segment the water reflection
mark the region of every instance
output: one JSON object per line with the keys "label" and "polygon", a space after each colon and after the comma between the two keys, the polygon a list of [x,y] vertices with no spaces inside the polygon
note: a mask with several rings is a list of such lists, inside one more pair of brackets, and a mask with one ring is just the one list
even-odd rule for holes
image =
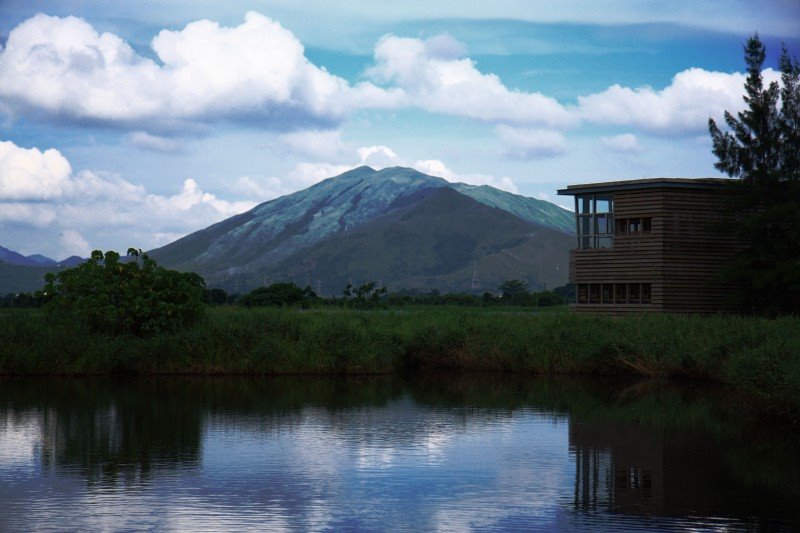
{"label": "water reflection", "polygon": [[142,528],[208,530],[252,528],[268,529],[433,530],[494,529],[561,530],[712,528],[788,528],[800,524],[795,502],[800,500],[798,437],[781,429],[760,427],[724,391],[653,382],[639,384],[568,379],[431,376],[408,383],[387,377],[356,380],[307,379],[191,378],[120,380],[98,379],[7,379],[0,382],[0,530],[61,529],[67,517],[70,529]]}

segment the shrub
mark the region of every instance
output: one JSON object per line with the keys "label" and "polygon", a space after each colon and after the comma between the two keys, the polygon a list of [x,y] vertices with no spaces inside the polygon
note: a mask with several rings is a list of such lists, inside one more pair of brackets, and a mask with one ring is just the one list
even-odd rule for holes
{"label": "shrub", "polygon": [[173,331],[184,325],[194,322],[204,312],[203,297],[205,283],[202,277],[193,273],[183,273],[158,266],[155,261],[139,250],[129,249],[128,254],[133,260],[121,263],[118,252],[94,250],[90,259],[77,267],[45,275],[46,284],[42,292],[49,300],[46,307],[49,312],[65,312],[85,321],[93,331],[115,335],[128,334],[143,336],[161,332]]}
{"label": "shrub", "polygon": [[266,287],[260,287],[243,296],[238,302],[245,307],[276,306],[292,306],[300,304],[301,306],[306,307],[318,298],[310,286],[303,289],[293,283],[288,283],[276,283]]}

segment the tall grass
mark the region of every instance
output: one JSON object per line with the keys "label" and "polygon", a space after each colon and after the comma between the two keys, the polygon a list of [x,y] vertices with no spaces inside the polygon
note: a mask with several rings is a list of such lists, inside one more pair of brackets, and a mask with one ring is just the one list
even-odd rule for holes
{"label": "tall grass", "polygon": [[705,317],[653,315],[626,317],[582,316],[563,311],[537,314],[461,308],[418,308],[404,311],[330,312],[325,310],[251,309],[225,307],[211,309],[198,324],[180,332],[147,338],[102,336],[90,333],[83,325],[65,317],[57,320],[33,310],[0,315],[0,374],[105,374],[114,373],[155,374],[357,374],[442,371],[452,372],[489,371],[558,374],[634,374],[643,376],[700,378],[730,384],[762,400],[781,416],[800,417],[800,318],[788,317],[772,320],[744,317]]}

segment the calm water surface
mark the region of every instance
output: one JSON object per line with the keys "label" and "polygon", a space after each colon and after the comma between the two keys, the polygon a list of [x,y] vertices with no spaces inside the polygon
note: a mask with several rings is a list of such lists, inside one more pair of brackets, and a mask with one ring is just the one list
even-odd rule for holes
{"label": "calm water surface", "polygon": [[123,380],[101,379],[0,379],[0,531],[147,530],[287,530],[406,531],[519,530],[551,531],[754,530],[794,530],[800,527],[800,440],[797,433],[749,418],[746,407],[720,390],[655,382],[637,383],[474,376],[470,378],[432,377],[408,383],[385,377],[359,380],[310,379],[192,378]]}

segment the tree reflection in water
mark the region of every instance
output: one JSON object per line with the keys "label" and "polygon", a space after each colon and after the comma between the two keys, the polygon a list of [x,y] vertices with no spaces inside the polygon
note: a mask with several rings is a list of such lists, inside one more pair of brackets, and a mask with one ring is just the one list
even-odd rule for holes
{"label": "tree reflection in water", "polygon": [[575,469],[571,508],[578,516],[623,515],[646,517],[729,517],[753,527],[800,522],[794,502],[800,501],[798,433],[753,419],[744,400],[720,388],[655,381],[636,383],[596,379],[554,379],[499,375],[447,376],[427,375],[408,382],[389,377],[335,379],[309,378],[166,378],[112,379],[105,378],[3,379],[0,391],[0,429],[33,423],[39,431],[35,454],[43,471],[77,473],[89,484],[142,484],[167,471],[202,468],[204,441],[211,426],[260,435],[297,429],[307,422],[308,413],[341,443],[369,443],[387,448],[407,446],[429,439],[444,427],[491,428],[525,411],[568,425],[568,452]]}

